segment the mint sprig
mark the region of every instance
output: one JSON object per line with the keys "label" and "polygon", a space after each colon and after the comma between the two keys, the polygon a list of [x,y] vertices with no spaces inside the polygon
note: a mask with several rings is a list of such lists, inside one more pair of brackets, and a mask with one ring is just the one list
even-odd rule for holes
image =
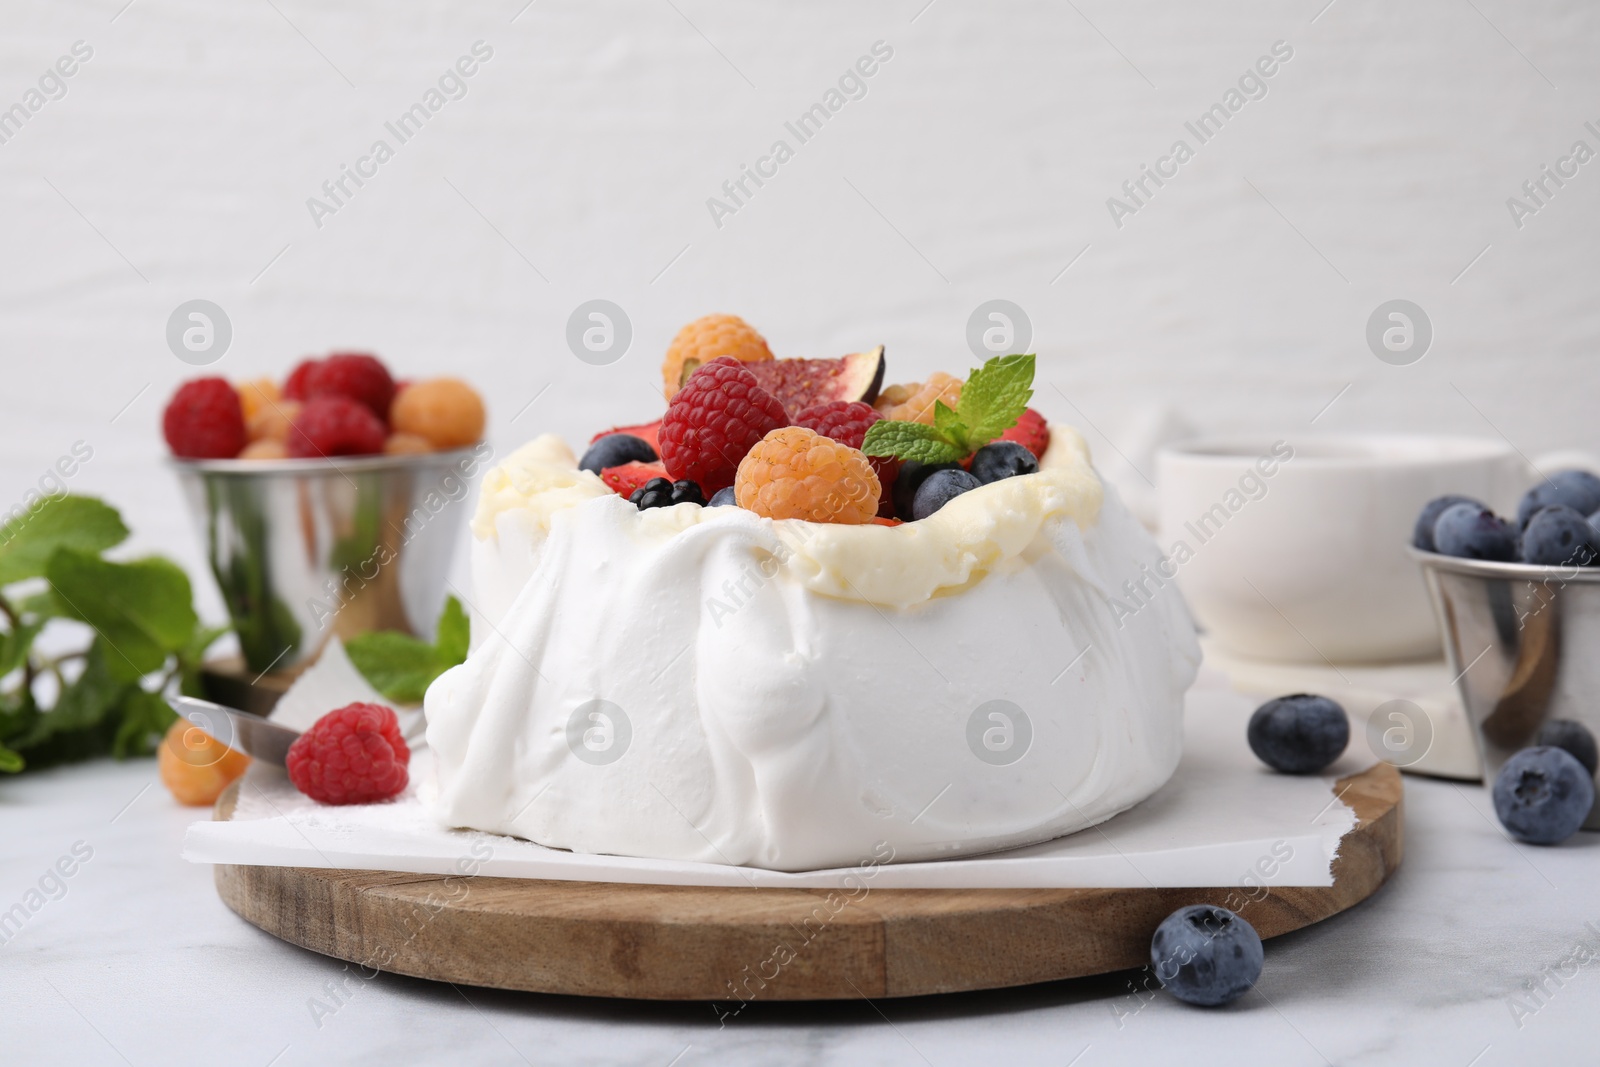
{"label": "mint sprig", "polygon": [[376,631],[361,634],[346,640],[346,650],[352,663],[374,688],[389,699],[404,704],[420,704],[429,685],[447,669],[465,661],[469,642],[469,620],[458,599],[450,595],[438,621],[435,642],[431,644],[408,634],[395,631]]}
{"label": "mint sprig", "polygon": [[870,456],[891,457],[925,463],[957,462],[1001,435],[1019,421],[1033,395],[1032,384],[1036,363],[1034,354],[1014,354],[993,358],[971,374],[962,388],[958,406],[953,409],[936,400],[933,425],[889,419],[872,424],[864,438],[861,451]]}

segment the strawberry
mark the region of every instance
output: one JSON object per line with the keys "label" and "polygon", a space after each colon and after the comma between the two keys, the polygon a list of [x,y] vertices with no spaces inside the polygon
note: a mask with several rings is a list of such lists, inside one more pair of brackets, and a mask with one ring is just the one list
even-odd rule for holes
{"label": "strawberry", "polygon": [[648,463],[634,461],[622,465],[603,469],[600,473],[601,480],[610,488],[626,499],[654,478],[666,478],[665,468],[660,462]]}
{"label": "strawberry", "polygon": [[659,452],[659,441],[658,436],[662,421],[659,419],[653,422],[631,426],[621,426],[606,430],[595,435],[590,441],[591,445],[606,435],[619,433],[632,435],[646,441],[651,447]]}

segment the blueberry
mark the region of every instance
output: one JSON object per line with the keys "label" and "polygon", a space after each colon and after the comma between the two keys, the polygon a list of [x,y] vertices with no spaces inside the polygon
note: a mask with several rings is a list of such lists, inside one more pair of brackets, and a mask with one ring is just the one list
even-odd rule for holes
{"label": "blueberry", "polygon": [[1517,517],[1519,526],[1525,527],[1534,514],[1542,508],[1554,505],[1565,505],[1584,515],[1589,515],[1600,509],[1600,478],[1585,470],[1563,470],[1552,473],[1525,494],[1518,506]]}
{"label": "blueberry", "polygon": [[736,506],[735,493],[733,486],[729,486],[717,491],[711,498],[708,505],[712,507],[729,506]]}
{"label": "blueberry", "polygon": [[1453,557],[1497,561],[1513,561],[1518,551],[1516,531],[1486,508],[1472,503],[1451,505],[1440,515],[1434,529],[1436,551]]}
{"label": "blueberry", "polygon": [[1039,468],[1037,459],[1031,451],[1021,444],[1009,441],[995,441],[976,450],[969,470],[983,485],[1014,476],[1036,473]]}
{"label": "blueberry", "polygon": [[1559,719],[1546,722],[1539,731],[1533,743],[1537,746],[1546,746],[1559,748],[1571,754],[1586,770],[1592,778],[1600,767],[1600,755],[1594,735],[1581,722]]}
{"label": "blueberry", "polygon": [[959,469],[932,472],[916,490],[911,511],[913,520],[919,520],[932,515],[957,496],[979,487],[982,483],[969,472]]}
{"label": "blueberry", "polygon": [[1563,505],[1551,505],[1538,510],[1528,521],[1521,537],[1521,556],[1525,562],[1542,565],[1571,565],[1586,566],[1596,562],[1595,532],[1583,514]]}
{"label": "blueberry", "polygon": [[960,465],[955,463],[929,464],[908,460],[903,462],[893,488],[893,501],[896,515],[902,519],[911,519],[913,512],[913,503],[917,490],[925,479],[937,471],[946,470],[960,470]]}
{"label": "blueberry", "polygon": [[630,502],[641,510],[657,507],[665,507],[687,502],[705,505],[706,501],[702,491],[697,483],[686,479],[672,482],[665,478],[654,478],[647,482],[630,496]]}
{"label": "blueberry", "polygon": [[1434,528],[1440,515],[1451,506],[1462,503],[1471,504],[1480,509],[1485,509],[1485,505],[1472,498],[1454,494],[1450,494],[1433,499],[1422,509],[1415,524],[1412,545],[1422,551],[1435,552]]}
{"label": "blueberry", "polygon": [[1252,751],[1267,765],[1281,772],[1293,774],[1306,774],[1319,772],[1333,762],[1346,748],[1349,738],[1349,723],[1345,710],[1337,702],[1325,697],[1301,693],[1276,698],[1260,706],[1251,717],[1247,730],[1247,738]]}
{"label": "blueberry", "polygon": [[1495,809],[1502,824],[1513,837],[1532,844],[1556,844],[1575,833],[1585,820],[1594,803],[1595,791],[1592,777],[1571,753],[1553,746],[1539,746],[1518,751],[1505,763],[1495,780],[1492,792]]}
{"label": "blueberry", "polygon": [[611,433],[598,439],[585,451],[578,468],[598,474],[604,469],[636,461],[650,463],[659,459],[657,452],[648,442],[636,436],[623,433]]}
{"label": "blueberry", "polygon": [[1210,905],[1190,905],[1174,912],[1158,926],[1151,943],[1151,960],[1156,976],[1166,990],[1183,1002],[1208,1007],[1226,1004],[1245,994],[1259,978],[1265,961],[1261,939],[1250,923],[1228,909]]}

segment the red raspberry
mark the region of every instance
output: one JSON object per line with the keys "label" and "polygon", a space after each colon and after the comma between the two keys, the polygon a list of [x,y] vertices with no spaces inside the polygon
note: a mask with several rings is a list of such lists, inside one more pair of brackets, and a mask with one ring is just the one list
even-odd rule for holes
{"label": "red raspberry", "polygon": [[343,395],[324,394],[306,401],[290,426],[287,443],[289,456],[299,458],[374,454],[384,451],[387,435],[384,424],[364,404]]}
{"label": "red raspberry", "polygon": [[306,400],[309,395],[306,389],[306,380],[308,376],[320,360],[308,357],[297,364],[286,378],[282,388],[282,394],[285,399],[300,400]]}
{"label": "red raspberry", "polygon": [[304,378],[307,399],[326,394],[343,395],[362,402],[381,420],[387,421],[396,390],[394,382],[384,364],[372,355],[353,353],[336,353],[313,365]]}
{"label": "red raspberry", "polygon": [[1050,441],[1050,434],[1047,423],[1043,416],[1032,408],[1027,408],[1017,423],[1002,434],[1000,439],[1011,441],[1021,444],[1034,454],[1035,458],[1041,458],[1048,448]]}
{"label": "red raspberry", "polygon": [[607,486],[624,498],[630,498],[634,492],[653,479],[666,477],[667,473],[662,464],[634,461],[624,464],[602,469],[600,477]]}
{"label": "red raspberry", "polygon": [[[831,401],[809,407],[796,416],[793,424],[803,426],[852,448],[860,449],[865,435],[872,424],[885,417],[866,402]],[[893,487],[902,462],[894,457],[867,457],[882,487]],[[879,516],[890,519],[893,514],[893,494],[886,489],[881,496]]]}
{"label": "red raspberry", "polygon": [[319,803],[338,805],[374,802],[389,799],[403,792],[408,782],[409,747],[401,734],[396,715],[388,706],[356,702],[327,713],[290,745],[285,763],[289,778],[298,790]]}
{"label": "red raspberry", "polygon": [[659,450],[665,469],[673,480],[687,479],[697,482],[707,497],[733,484],[741,460],[768,432],[789,425],[782,403],[759,386],[756,378],[736,359],[724,355],[701,366],[671,399],[659,432]]}
{"label": "red raspberry", "polygon": [[188,459],[213,459],[234,458],[248,442],[243,413],[237,390],[222,377],[208,377],[189,381],[180,386],[163,413],[163,433],[173,455]]}

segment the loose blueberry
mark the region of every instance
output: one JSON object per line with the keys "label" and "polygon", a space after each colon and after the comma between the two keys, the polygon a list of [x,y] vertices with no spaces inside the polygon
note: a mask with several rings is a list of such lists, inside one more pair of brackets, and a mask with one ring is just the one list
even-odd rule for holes
{"label": "loose blueberry", "polygon": [[659,457],[655,449],[646,441],[633,435],[622,433],[612,433],[604,436],[595,441],[584,454],[579,463],[580,469],[599,474],[603,469],[635,461],[650,463],[657,461]]}
{"label": "loose blueberry", "polygon": [[1533,844],[1556,844],[1575,833],[1585,820],[1594,803],[1595,793],[1593,779],[1576,757],[1563,749],[1551,746],[1539,746],[1518,751],[1503,766],[1494,783],[1492,793],[1496,813],[1505,829],[1518,840]]}
{"label": "loose blueberry", "polygon": [[1571,754],[1586,770],[1592,778],[1600,767],[1600,753],[1594,736],[1585,725],[1577,721],[1560,719],[1547,721],[1539,730],[1534,742],[1535,746],[1546,746],[1559,748]]}
{"label": "loose blueberry", "polygon": [[933,514],[954,498],[980,486],[980,481],[969,472],[957,468],[933,472],[921,484],[914,495],[911,513],[913,520],[920,520]]}
{"label": "loose blueberry", "polygon": [[908,460],[903,462],[894,483],[893,494],[895,514],[902,519],[910,519],[913,513],[913,504],[916,492],[926,478],[941,470],[960,470],[958,463],[929,464]]}
{"label": "loose blueberry", "polygon": [[1038,460],[1031,451],[1021,444],[1010,441],[995,441],[975,451],[969,470],[981,483],[985,484],[1015,476],[1035,473],[1038,469]]}
{"label": "loose blueberry", "polygon": [[641,510],[658,507],[665,507],[687,502],[705,505],[706,501],[702,491],[697,483],[687,480],[672,482],[665,478],[654,478],[647,482],[630,496],[630,502]]}
{"label": "loose blueberry", "polygon": [[1521,556],[1525,562],[1542,565],[1567,565],[1586,566],[1596,562],[1597,554],[1593,529],[1583,514],[1564,505],[1551,505],[1538,510],[1527,522],[1521,537]]}
{"label": "loose blueberry", "polygon": [[1440,515],[1434,529],[1435,550],[1446,555],[1462,558],[1508,562],[1516,558],[1518,550],[1516,530],[1485,508],[1473,503],[1451,505]]}
{"label": "loose blueberry", "polygon": [[1565,505],[1585,516],[1600,510],[1600,478],[1585,470],[1562,470],[1551,474],[1527,492],[1519,503],[1517,517],[1519,526],[1526,527],[1530,519],[1542,508],[1555,505]]}
{"label": "loose blueberry", "polygon": [[1485,509],[1485,505],[1472,498],[1454,494],[1449,494],[1430,501],[1419,514],[1413,532],[1413,546],[1421,550],[1431,552],[1437,551],[1434,538],[1434,529],[1438,519],[1446,509],[1456,504],[1470,504],[1480,509]]}
{"label": "loose blueberry", "polygon": [[1151,941],[1151,961],[1157,977],[1168,992],[1186,1003],[1209,1007],[1230,1003],[1252,988],[1262,972],[1265,957],[1261,939],[1250,923],[1228,909],[1210,905],[1191,905],[1177,910],[1160,923]]}
{"label": "loose blueberry", "polygon": [[711,498],[708,505],[712,507],[731,506],[736,506],[734,487],[729,486],[717,491]]}
{"label": "loose blueberry", "polygon": [[1329,698],[1308,694],[1293,694],[1273,699],[1260,706],[1251,717],[1247,730],[1247,738],[1252,751],[1267,765],[1283,773],[1306,774],[1319,772],[1333,762],[1346,748],[1349,738],[1349,720],[1343,707]]}

